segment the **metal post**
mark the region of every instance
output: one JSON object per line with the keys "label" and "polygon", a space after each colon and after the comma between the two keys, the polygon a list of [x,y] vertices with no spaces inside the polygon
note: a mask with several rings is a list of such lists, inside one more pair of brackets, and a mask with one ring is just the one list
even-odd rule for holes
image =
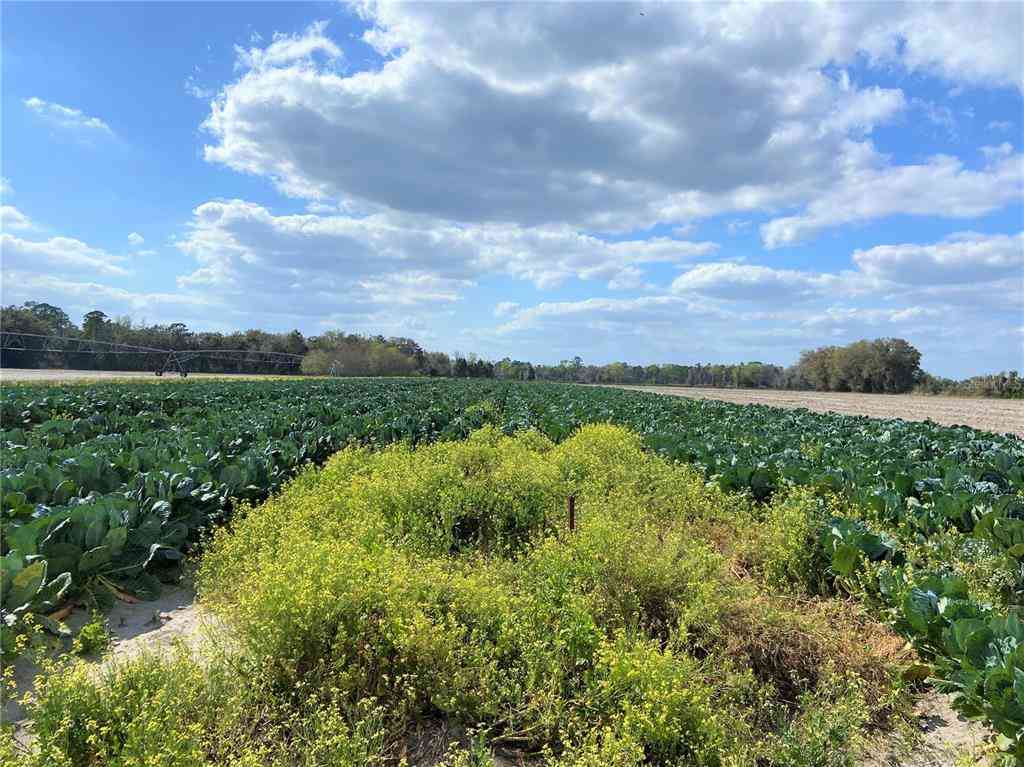
{"label": "metal post", "polygon": [[570,532],[574,531],[576,526],[575,503],[575,496],[571,494],[568,497],[568,523]]}

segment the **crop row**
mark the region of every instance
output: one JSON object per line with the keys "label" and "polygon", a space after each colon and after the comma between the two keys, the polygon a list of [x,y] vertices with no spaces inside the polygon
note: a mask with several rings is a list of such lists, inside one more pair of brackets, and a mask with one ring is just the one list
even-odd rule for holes
{"label": "crop row", "polygon": [[[1003,558],[1006,586],[997,604],[979,604],[950,573],[899,570],[878,585],[879,594],[923,650],[948,666],[946,677],[974,690],[974,704],[1005,733],[1024,727],[1024,685],[1015,685],[1017,672],[1024,676],[1024,638],[1013,616],[1024,582],[1024,441],[1010,435],[986,434],[967,428],[664,397],[645,393],[554,384],[413,380],[328,380],[5,388],[0,396],[2,512],[4,530],[3,583],[4,620],[12,627],[25,612],[45,613],[74,590],[112,589],[144,594],[158,585],[152,574],[177,561],[205,527],[222,519],[237,500],[258,500],[278,488],[305,463],[319,463],[348,443],[383,444],[403,439],[415,443],[462,438],[486,422],[508,431],[534,427],[559,442],[585,423],[614,422],[638,431],[649,448],[669,458],[694,464],[725,490],[746,492],[763,501],[782,486],[799,485],[840,494],[865,511],[867,520],[838,519],[822,533],[820,544],[837,577],[851,576],[862,563],[902,563],[908,550],[951,533],[976,539]],[[1010,682],[1000,687],[975,665],[998,669]],[[977,693],[987,682],[999,694]]]}

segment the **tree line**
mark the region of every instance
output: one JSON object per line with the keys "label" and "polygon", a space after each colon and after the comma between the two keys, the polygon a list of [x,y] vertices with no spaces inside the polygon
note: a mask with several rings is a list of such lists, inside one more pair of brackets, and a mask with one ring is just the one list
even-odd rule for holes
{"label": "tree line", "polygon": [[[301,366],[289,369],[250,360],[209,355],[188,360],[189,371],[225,373],[302,373],[308,375],[362,376],[425,376],[555,381],[594,384],[665,385],[722,388],[754,388],[876,393],[909,393],[1024,398],[1024,380],[1014,371],[957,381],[930,375],[920,368],[921,353],[904,339],[889,338],[859,341],[843,346],[827,346],[803,352],[793,366],[783,366],[755,361],[733,364],[654,364],[644,366],[618,362],[602,365],[585,364],[579,356],[552,366],[507,358],[490,362],[475,355],[424,350],[414,339],[329,331],[317,336],[305,337],[298,329],[277,334],[255,329],[226,333],[192,331],[184,323],[148,324],[125,317],[110,318],[100,310],[89,311],[77,326],[61,308],[49,304],[29,301],[21,306],[0,307],[0,329],[10,332],[31,333],[180,351],[243,350],[257,352],[280,352],[302,356]],[[153,354],[61,354],[9,349],[0,353],[0,366],[34,368],[62,367],[103,370],[154,370],[162,366],[165,357]]]}
{"label": "tree line", "polygon": [[[148,371],[161,369],[168,355],[125,350],[117,351],[102,344],[113,344],[190,352],[224,350],[285,353],[305,356],[309,347],[301,332],[273,333],[254,329],[229,333],[191,331],[184,323],[152,324],[137,322],[126,316],[112,318],[99,310],[89,311],[82,319],[80,326],[75,324],[63,309],[50,304],[30,301],[20,306],[0,307],[0,330],[4,331],[100,342],[89,352],[43,352],[33,348],[33,343],[26,350],[6,349],[0,353],[0,366],[16,368],[66,368],[88,370]],[[188,370],[196,372],[229,373],[280,373],[282,368],[272,365],[254,365],[243,356],[223,357],[208,355],[188,360]]]}

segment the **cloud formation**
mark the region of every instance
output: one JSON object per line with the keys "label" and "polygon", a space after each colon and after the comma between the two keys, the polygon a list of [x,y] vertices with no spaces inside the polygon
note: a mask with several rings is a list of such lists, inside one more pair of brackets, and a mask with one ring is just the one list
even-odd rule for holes
{"label": "cloud formation", "polygon": [[773,248],[807,239],[823,229],[846,223],[872,220],[898,214],[924,216],[929,215],[963,219],[984,215],[1024,197],[1024,157],[1005,144],[997,148],[990,148],[988,165],[979,170],[966,169],[959,159],[945,155],[934,157],[925,164],[882,167],[854,167],[845,172],[832,189],[819,196],[799,215],[774,219],[760,228],[765,247]]}
{"label": "cloud formation", "polygon": [[571,278],[607,284],[635,281],[646,265],[657,263],[681,264],[716,252],[717,244],[661,237],[611,242],[563,227],[522,228],[501,224],[459,225],[426,217],[384,213],[362,216],[309,214],[276,216],[260,205],[240,200],[210,201],[196,208],[189,233],[177,246],[197,261],[198,269],[179,279],[182,286],[237,294],[247,301],[255,294],[280,295],[281,288],[303,290],[310,284],[331,292],[336,306],[386,303],[401,295],[405,302],[453,301],[483,276],[504,275],[547,290]]}
{"label": "cloud formation", "polygon": [[5,230],[25,230],[33,228],[31,220],[12,205],[4,205],[0,207],[0,229]]}
{"label": "cloud formation", "polygon": [[106,122],[97,117],[90,116],[78,109],[72,108],[53,102],[49,102],[36,97],[30,97],[23,102],[26,107],[50,124],[75,133],[82,136],[100,136],[111,137],[115,134]]}
{"label": "cloud formation", "polygon": [[[1024,312],[1024,232],[1013,235],[988,235],[966,231],[932,244],[883,245],[853,253],[854,270],[818,272],[725,262],[698,264],[675,279],[667,294],[621,299],[596,298],[574,301],[548,301],[533,306],[499,305],[494,313],[503,319],[496,336],[528,345],[541,338],[590,339],[615,359],[665,359],[665,353],[691,360],[749,358],[751,348],[767,349],[771,359],[794,359],[800,349],[828,342],[886,335],[908,337],[933,354],[953,344],[997,365],[1024,354],[1020,339],[1004,339],[1006,328],[1018,327]],[[947,357],[942,364],[955,364]]]}
{"label": "cloud formation", "polygon": [[72,238],[57,236],[44,241],[29,241],[6,233],[0,234],[0,248],[3,254],[5,273],[9,270],[21,270],[39,272],[50,270],[69,271],[116,276],[125,276],[131,272],[121,265],[125,259]]}
{"label": "cloud formation", "polygon": [[[355,6],[371,27],[363,38],[384,57],[379,69],[345,75],[334,64],[343,55],[320,22],[298,36],[278,36],[269,46],[238,51],[239,78],[222,89],[204,126],[214,140],[204,148],[206,160],[270,178],[287,195],[308,199],[350,201],[371,211],[385,209],[462,223],[584,228],[600,231],[624,231],[736,211],[805,206],[803,213],[774,220],[762,232],[769,248],[802,240],[827,227],[904,211],[906,187],[924,183],[931,196],[905,212],[965,217],[980,214],[1019,196],[1019,154],[974,170],[954,158],[938,157],[923,165],[894,166],[869,143],[872,131],[905,111],[908,101],[900,89],[858,86],[841,67],[858,61],[992,87],[1019,86],[1019,7],[987,6],[981,13],[991,34],[982,41],[940,33],[963,17],[960,7],[768,4],[764,6],[692,4],[654,6],[641,16],[636,5],[594,4],[582,19],[577,7],[552,4],[410,4],[383,2]],[[948,210],[936,200],[947,193],[954,198]],[[874,202],[873,185],[882,186],[882,200]],[[837,204],[854,212],[834,215]]]}

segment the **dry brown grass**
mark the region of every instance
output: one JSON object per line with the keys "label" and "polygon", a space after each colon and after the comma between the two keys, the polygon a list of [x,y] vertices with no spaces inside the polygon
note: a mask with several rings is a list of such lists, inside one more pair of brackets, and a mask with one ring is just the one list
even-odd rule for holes
{"label": "dry brown grass", "polygon": [[767,390],[701,388],[661,386],[630,386],[622,385],[615,388],[639,390],[698,399],[710,399],[742,404],[760,404],[788,408],[805,408],[818,412],[833,412],[848,415],[862,415],[874,418],[898,418],[917,421],[929,420],[946,425],[966,425],[978,429],[1000,433],[1011,433],[1024,437],[1024,400],[1013,400],[932,396],[841,393]]}

